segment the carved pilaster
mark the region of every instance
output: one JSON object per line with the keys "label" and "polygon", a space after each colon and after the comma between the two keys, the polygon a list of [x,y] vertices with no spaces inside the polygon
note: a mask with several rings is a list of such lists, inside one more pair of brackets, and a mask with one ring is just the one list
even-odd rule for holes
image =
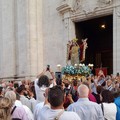
{"label": "carved pilaster", "polygon": [[36,8],[37,4],[37,0],[28,0],[28,18],[29,16],[28,21],[29,19],[28,23],[29,29],[28,27],[29,31],[29,42],[28,46],[29,52],[28,50],[29,54],[29,65],[30,71],[29,75],[34,76],[37,74],[37,39],[38,41],[37,36],[37,30],[36,32],[37,28],[36,29],[37,25],[37,19],[36,21],[37,16],[36,18],[37,14],[36,12],[37,6]]}
{"label": "carved pilaster", "polygon": [[40,0],[27,0],[27,26],[28,32],[27,30],[28,34],[27,39],[28,39],[27,44],[27,59],[28,63],[27,63],[28,65],[27,70],[28,76],[33,77],[34,77],[43,70],[43,47],[42,30],[42,21],[41,23],[42,19],[42,1]]}
{"label": "carved pilaster", "polygon": [[120,52],[120,46],[119,48],[120,44],[120,34],[119,36],[120,30],[120,6],[114,8],[113,17],[113,64],[114,68],[113,66],[114,72],[115,75],[117,72],[120,72],[120,66],[119,68],[120,64],[120,55],[119,50]]}
{"label": "carved pilaster", "polygon": [[[0,77],[2,74],[2,67],[3,69],[2,65],[2,61],[3,49],[3,45],[2,32],[2,20],[1,18],[0,21],[0,59],[1,57],[0,62]],[[2,1],[0,1],[0,15],[2,19],[2,2]]]}
{"label": "carved pilaster", "polygon": [[116,14],[119,18],[120,16],[120,6],[116,7]]}

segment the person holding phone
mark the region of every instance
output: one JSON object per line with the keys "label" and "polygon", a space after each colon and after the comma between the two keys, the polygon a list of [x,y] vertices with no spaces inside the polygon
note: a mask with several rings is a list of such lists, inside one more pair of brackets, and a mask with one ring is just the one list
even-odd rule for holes
{"label": "person holding phone", "polygon": [[[38,75],[37,78],[34,83],[36,96],[36,99],[38,103],[43,102],[44,102],[45,98],[44,97],[45,90],[50,87],[51,83],[51,80],[54,86],[55,84],[54,73],[51,71],[50,66],[51,65],[47,65],[46,69],[44,70],[43,71],[43,72]],[[49,73],[51,75],[52,79],[49,78],[51,77],[48,77],[46,73]]]}

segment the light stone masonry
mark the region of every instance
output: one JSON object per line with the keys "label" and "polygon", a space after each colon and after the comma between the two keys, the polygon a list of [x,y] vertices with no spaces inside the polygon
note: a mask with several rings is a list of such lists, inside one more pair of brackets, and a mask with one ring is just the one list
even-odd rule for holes
{"label": "light stone masonry", "polygon": [[32,79],[44,69],[46,68],[47,64],[49,64],[55,72],[57,69],[57,64],[61,64],[61,66],[65,66],[67,64],[66,59],[67,45],[68,41],[76,37],[75,32],[75,22],[78,22],[112,14],[113,14],[113,73],[115,74],[120,71],[120,31],[120,0],[63,0],[0,0],[0,17],[1,15],[0,22],[0,78],[6,79],[7,77],[12,79],[16,76],[21,79],[24,78],[28,79]]}

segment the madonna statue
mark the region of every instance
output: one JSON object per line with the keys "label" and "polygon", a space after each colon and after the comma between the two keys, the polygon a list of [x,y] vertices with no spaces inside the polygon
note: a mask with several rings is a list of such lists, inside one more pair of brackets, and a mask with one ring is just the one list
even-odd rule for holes
{"label": "madonna statue", "polygon": [[71,61],[71,65],[74,66],[75,64],[79,64],[80,62],[84,62],[85,58],[86,47],[87,48],[88,47],[87,44],[87,38],[82,40],[82,44],[80,46],[77,44],[77,40],[79,39],[74,39],[68,42],[67,47],[67,61],[71,60],[69,61]]}

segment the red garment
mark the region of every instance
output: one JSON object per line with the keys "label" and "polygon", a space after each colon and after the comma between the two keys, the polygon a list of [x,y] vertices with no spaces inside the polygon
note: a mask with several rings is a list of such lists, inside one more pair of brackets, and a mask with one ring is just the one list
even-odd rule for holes
{"label": "red garment", "polygon": [[88,95],[89,100],[93,102],[97,102],[96,99],[92,93],[89,93],[89,97]]}
{"label": "red garment", "polygon": [[71,104],[69,99],[66,97],[65,96],[64,106],[63,104],[64,108],[65,109]]}
{"label": "red garment", "polygon": [[77,90],[78,86],[73,86],[74,90],[78,91]]}
{"label": "red garment", "polygon": [[80,46],[80,58],[79,58],[81,62],[83,60],[83,56],[84,44],[83,44],[81,45]]}

